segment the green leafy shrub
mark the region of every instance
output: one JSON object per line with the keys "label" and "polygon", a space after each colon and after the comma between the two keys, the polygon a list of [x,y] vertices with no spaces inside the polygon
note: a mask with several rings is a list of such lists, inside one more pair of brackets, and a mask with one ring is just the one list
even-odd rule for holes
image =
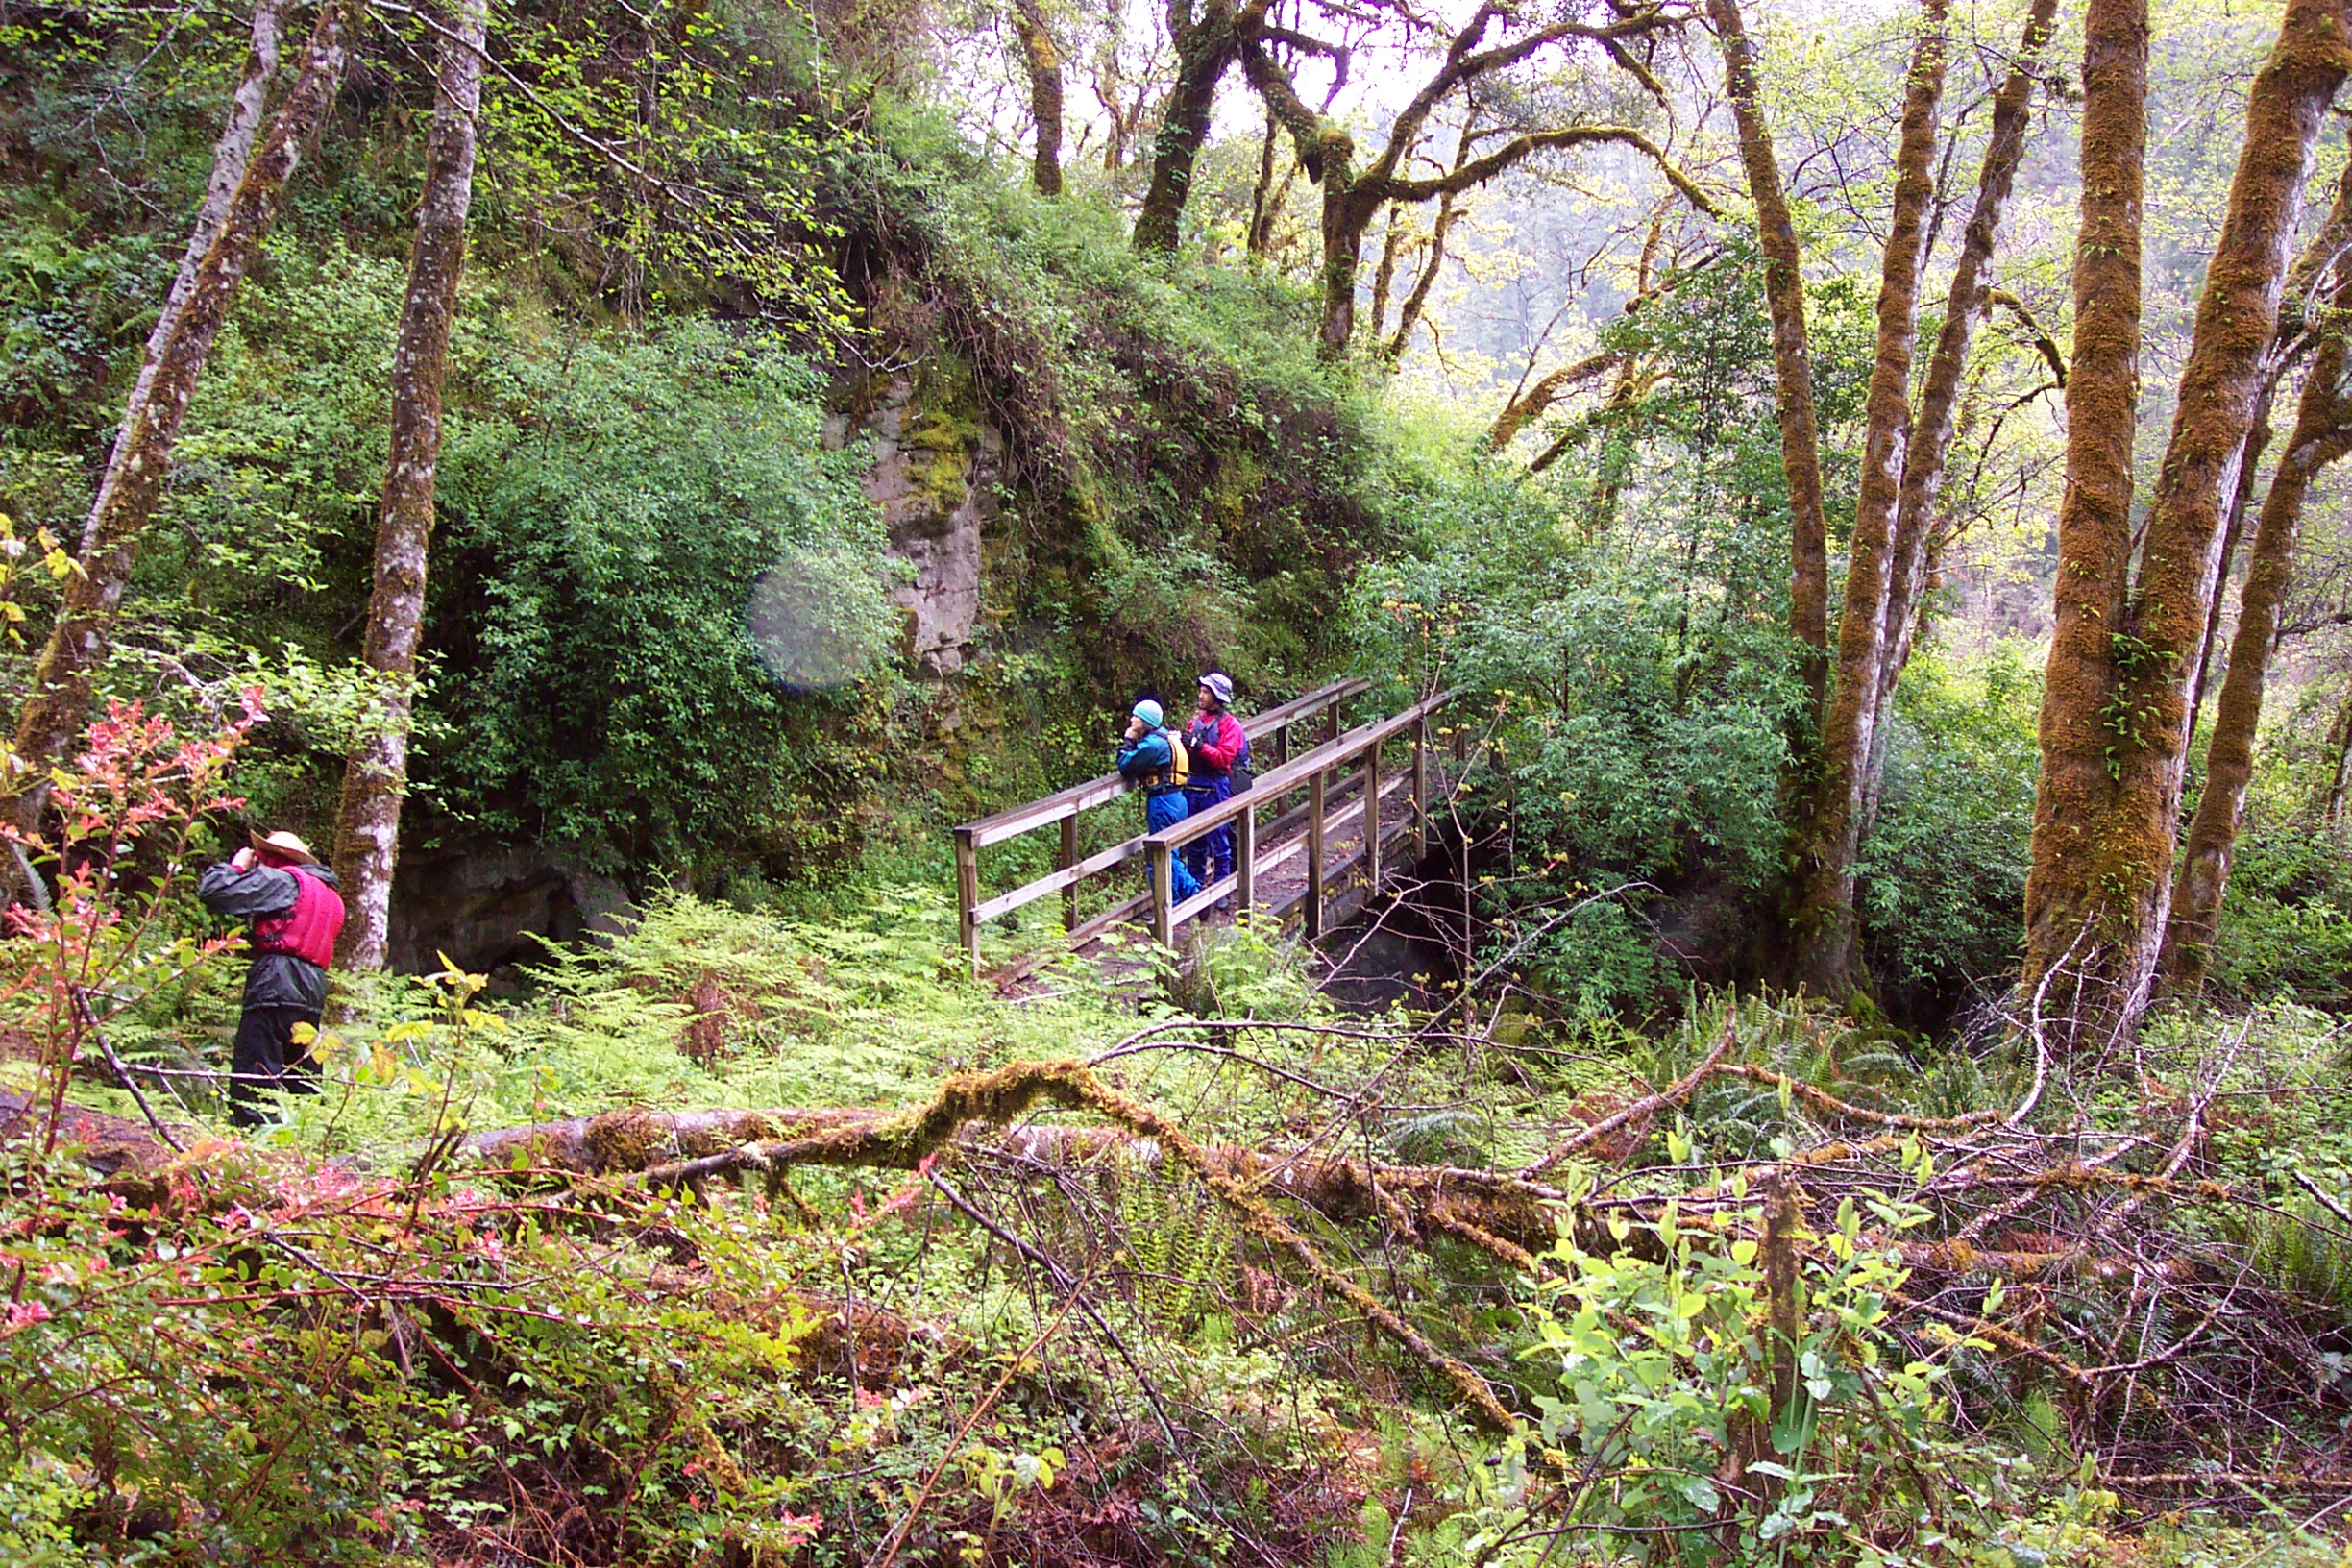
{"label": "green leafy shrub", "polygon": [[1930,646],[1914,656],[1898,689],[1889,736],[1881,805],[1857,863],[1856,904],[1870,963],[1894,1001],[1912,1017],[1934,1018],[1975,984],[2005,985],[2018,960],[2039,754],[2036,728],[2042,682],[2021,650],[2004,649],[1965,661]]}
{"label": "green leafy shrub", "polygon": [[1463,803],[1467,815],[1508,813],[1511,861],[1489,883],[1502,909],[1628,885],[1616,909],[1592,908],[1554,931],[1529,959],[1550,989],[1586,1008],[1646,1011],[1671,1001],[1678,983],[1646,920],[1657,898],[1718,882],[1737,900],[1770,888],[1779,871],[1782,832],[1774,804],[1794,704],[1801,698],[1783,634],[1752,600],[1729,600],[1704,576],[1686,576],[1681,551],[1578,539],[1556,494],[1514,484],[1499,472],[1469,477],[1413,504],[1427,552],[1366,572],[1355,598],[1366,667],[1422,687],[1447,685],[1479,695],[1485,717],[1465,720],[1490,747],[1492,793]]}
{"label": "green leafy shrub", "polygon": [[[1620,1249],[1603,1257],[1564,1238],[1555,1252],[1560,1269],[1530,1304],[1537,1340],[1522,1355],[1557,1374],[1556,1391],[1538,1398],[1543,1458],[1575,1480],[1559,1515],[1534,1528],[1530,1514],[1485,1508],[1475,1544],[1490,1555],[1534,1536],[1583,1538],[1597,1554],[1634,1561],[1751,1560],[1763,1554],[1838,1560],[1857,1542],[1907,1531],[1936,1513],[1938,1493],[1921,1472],[1922,1457],[1939,1449],[1941,1366],[1906,1356],[1887,1326],[1888,1296],[1906,1277],[1892,1254],[1858,1245],[1867,1213],[1849,1198],[1821,1256],[1785,1263],[1794,1276],[1780,1287],[1761,1248],[1775,1244],[1756,1206],[1746,1212],[1743,1237],[1726,1242],[1679,1228],[1671,1203],[1654,1224],[1610,1223]],[[1897,1228],[1924,1221],[1926,1212],[1873,1198],[1877,1220]],[[1794,1343],[1772,1326],[1781,1314],[1801,1325]],[[1801,1291],[1802,1306],[1774,1307],[1778,1288]],[[1776,1409],[1773,1388],[1789,1390]]]}
{"label": "green leafy shrub", "polygon": [[2352,873],[2347,873],[2344,838],[2340,832],[2317,828],[2298,815],[2281,814],[2274,792],[2269,799],[2256,800],[2236,846],[2209,970],[2210,985],[2219,995],[2244,1001],[2270,1000],[2284,995],[2313,1005],[2341,1007],[2352,988]]}
{"label": "green leafy shrub", "polygon": [[[823,451],[818,380],[781,352],[686,322],[650,336],[526,345],[486,322],[464,346],[481,408],[453,429],[442,467],[446,539],[428,642],[442,650],[453,750],[429,770],[459,809],[499,831],[579,845],[597,856],[691,863],[697,852],[755,844],[763,833],[823,835],[811,795],[840,799],[885,771],[878,723],[889,692],[857,684],[885,650],[890,627],[878,518],[858,489],[859,451]],[[822,695],[793,695],[763,663],[749,625],[756,580],[787,561],[822,579],[782,612],[828,615],[815,631],[843,650],[835,679]]]}

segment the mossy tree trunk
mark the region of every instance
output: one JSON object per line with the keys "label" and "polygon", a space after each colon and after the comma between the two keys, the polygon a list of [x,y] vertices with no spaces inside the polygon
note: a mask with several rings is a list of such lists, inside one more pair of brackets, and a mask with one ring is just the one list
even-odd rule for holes
{"label": "mossy tree trunk", "polygon": [[[2300,524],[2312,485],[2321,469],[2352,452],[2352,393],[2344,386],[2348,364],[2341,311],[2352,305],[2352,277],[2340,273],[2330,309],[2320,325],[2321,339],[2300,397],[2295,420],[2260,509],[2207,756],[2206,781],[2182,849],[2160,962],[2164,988],[2175,992],[2194,991],[2205,978],[2252,772],[2253,748],[2284,600],[2291,581]],[[2347,172],[2344,197],[2352,197],[2352,170]]]}
{"label": "mossy tree trunk", "polygon": [[[1197,11],[1191,0],[1169,0],[1167,19],[1176,53],[1176,77],[1163,107],[1163,118],[1154,148],[1152,177],[1131,236],[1134,250],[1144,255],[1172,255],[1177,247],[1181,222],[1198,155],[1210,133],[1218,81],[1236,59],[1239,37],[1232,0],[1203,0]],[[1253,0],[1248,13],[1262,16],[1264,0]]]}
{"label": "mossy tree trunk", "polygon": [[2344,357],[2340,343],[2331,343],[2313,372],[2296,423],[2262,506],[2207,757],[2207,775],[2178,865],[2161,965],[2167,991],[2193,992],[2204,980],[2252,772],[2252,755],[2270,655],[2309,489],[2319,469],[2352,451],[2352,402],[2336,395],[2313,399],[2322,369],[2341,377]]}
{"label": "mossy tree trunk", "polygon": [[352,916],[340,934],[338,961],[345,968],[381,968],[387,960],[388,906],[397,855],[416,664],[421,636],[442,426],[443,382],[465,251],[475,166],[482,61],[487,37],[488,0],[460,0],[455,29],[443,41],[433,120],[428,138],[422,197],[393,368],[389,443],[364,644],[364,660],[376,678],[376,705],[347,759],[332,859]]}
{"label": "mossy tree trunk", "polygon": [[2144,155],[2147,23],[2142,0],[2093,0],[2086,26],[2083,224],[2076,262],[2077,332],[2069,391],[2068,493],[2061,510],[2057,610],[2041,726],[2043,759],[2027,894],[2027,948],[2021,981],[2056,1001],[2060,1046],[2132,1029],[2149,997],[2170,898],[2174,828],[2187,747],[2187,699],[2216,582],[2222,509],[2238,477],[2274,341],[2288,262],[2320,124],[2352,61],[2340,0],[2290,0],[2277,42],[2248,96],[2245,140],[2196,314],[2173,423],[2148,510],[2138,582],[2127,585],[2131,445],[2136,409],[2142,166]]}
{"label": "mossy tree trunk", "polygon": [[1948,0],[1928,0],[1911,63],[1900,124],[1888,242],[1883,251],[1873,367],[1867,397],[1863,456],[1834,669],[1821,712],[1817,768],[1808,810],[1798,836],[1794,973],[1800,982],[1829,997],[1843,998],[1852,984],[1855,867],[1882,666],[1888,648],[1899,505],[1912,425],[1910,387],[1928,214],[1933,200],[1937,119],[1948,52]]}
{"label": "mossy tree trunk", "polygon": [[[1366,234],[1383,207],[1392,204],[1417,205],[1460,195],[1499,177],[1540,152],[1610,143],[1629,147],[1651,159],[1683,199],[1711,215],[1720,215],[1715,204],[1640,131],[1621,126],[1577,125],[1519,135],[1485,156],[1458,160],[1442,175],[1416,179],[1400,175],[1437,110],[1458,92],[1568,40],[1597,41],[1622,68],[1648,75],[1622,48],[1624,42],[1668,25],[1659,12],[1638,12],[1605,25],[1554,22],[1503,42],[1486,44],[1486,33],[1504,12],[1496,6],[1482,6],[1450,41],[1443,62],[1392,121],[1384,146],[1359,171],[1354,140],[1341,126],[1310,107],[1297,92],[1290,74],[1265,47],[1271,33],[1245,28],[1240,55],[1247,76],[1276,120],[1291,134],[1301,165],[1323,189],[1320,357],[1335,360],[1348,355],[1356,324],[1356,286]],[[1330,47],[1286,34],[1278,41],[1331,54]]]}
{"label": "mossy tree trunk", "polygon": [[1060,158],[1064,137],[1064,86],[1062,58],[1038,0],[1015,0],[1011,19],[1030,85],[1033,128],[1036,139],[1032,180],[1038,191],[1058,197],[1065,188]]}
{"label": "mossy tree trunk", "polygon": [[159,505],[172,467],[172,449],[217,331],[274,216],[287,181],[331,106],[346,61],[356,0],[324,0],[293,85],[237,184],[165,339],[155,349],[146,398],[117,443],[85,538],[79,572],[67,578],[58,618],[36,667],[12,746],[28,775],[13,781],[9,814],[21,830],[31,830],[47,793],[38,783],[69,748],[86,718],[92,671],[102,658],[145,526]]}
{"label": "mossy tree trunk", "polygon": [[2120,628],[2127,587],[2141,319],[2141,240],[2149,30],[2144,0],[2090,0],[2085,18],[2080,216],[2073,280],[2076,318],[2067,392],[2068,429],[2065,486],[2058,518],[2053,628],[2039,725],[2041,758],[2026,899],[2027,948],[2022,977],[2029,987],[2074,954],[2099,918],[2099,820],[2112,796],[2105,710],[2115,673],[2113,641]]}
{"label": "mossy tree trunk", "polygon": [[1791,631],[1807,654],[1804,674],[1818,719],[1826,678],[1827,619],[1827,555],[1816,414],[1801,254],[1762,102],[1754,51],[1736,0],[1707,0],[1706,12],[1726,61],[1726,90],[1731,104],[1742,160],[1755,212],[1759,247],[1765,261],[1764,282],[1774,348],[1775,384],[1783,469],[1791,511]]}
{"label": "mossy tree trunk", "polygon": [[1504,452],[1526,427],[1572,390],[1614,369],[1623,373],[1628,355],[1616,351],[1605,350],[1553,370],[1510,399],[1490,427],[1484,441],[1489,452]]}
{"label": "mossy tree trunk", "polygon": [[2014,65],[1995,96],[1977,190],[1947,293],[1943,320],[1920,393],[1902,475],[1886,611],[1888,648],[1878,670],[1871,743],[1864,765],[1862,834],[1866,837],[1880,796],[1886,752],[1886,714],[1913,647],[1929,576],[1929,557],[1943,484],[1958,424],[1961,386],[1974,337],[1991,306],[1990,268],[2004,209],[2012,192],[2029,128],[2029,108],[2043,55],[2052,35],[2058,0],[2033,0]]}
{"label": "mossy tree trunk", "polygon": [[1884,725],[1895,685],[1912,649],[1933,520],[1954,434],[1960,389],[1974,333],[1989,308],[1988,270],[2025,140],[2036,64],[2051,32],[2057,0],[2035,0],[2014,67],[1996,95],[1974,206],[1963,233],[1939,331],[1914,415],[1908,393],[1919,273],[1926,247],[1916,241],[1931,200],[1933,89],[1940,85],[1942,8],[1930,8],[1907,95],[1889,248],[1884,262],[1864,466],[1834,677],[1825,710],[1814,796],[1796,825],[1795,975],[1823,995],[1843,996],[1854,982],[1855,867],[1878,799],[1885,757]]}
{"label": "mossy tree trunk", "polygon": [[[2215,573],[2217,587],[2208,603],[2206,616],[2184,701],[2188,733],[2193,738],[2199,721],[2227,604],[2226,585],[2231,578],[2258,482],[2260,464],[2272,440],[2271,404],[2285,367],[2275,361],[2256,404],[2253,421],[2237,466],[2237,478],[2224,508]],[[2181,763],[2186,771],[2186,752]]]}

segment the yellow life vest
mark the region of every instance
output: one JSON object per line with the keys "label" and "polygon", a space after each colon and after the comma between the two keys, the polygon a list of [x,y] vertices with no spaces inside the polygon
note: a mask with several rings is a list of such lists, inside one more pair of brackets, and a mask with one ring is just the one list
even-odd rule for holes
{"label": "yellow life vest", "polygon": [[1170,765],[1143,776],[1139,781],[1146,790],[1155,791],[1183,787],[1188,781],[1189,772],[1188,754],[1181,735],[1173,729],[1164,728],[1161,732],[1167,742],[1170,753]]}
{"label": "yellow life vest", "polygon": [[1180,786],[1188,783],[1189,768],[1188,750],[1180,733],[1172,729],[1167,732],[1170,748],[1172,782]]}

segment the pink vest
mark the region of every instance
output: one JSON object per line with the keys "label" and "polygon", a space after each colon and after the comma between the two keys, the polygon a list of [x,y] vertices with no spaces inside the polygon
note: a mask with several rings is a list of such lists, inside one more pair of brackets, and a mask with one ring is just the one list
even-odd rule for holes
{"label": "pink vest", "polygon": [[249,945],[255,952],[294,956],[324,968],[331,965],[336,940],[346,919],[345,905],[335,891],[302,867],[290,867],[298,887],[296,904],[286,914],[262,919],[253,925]]}

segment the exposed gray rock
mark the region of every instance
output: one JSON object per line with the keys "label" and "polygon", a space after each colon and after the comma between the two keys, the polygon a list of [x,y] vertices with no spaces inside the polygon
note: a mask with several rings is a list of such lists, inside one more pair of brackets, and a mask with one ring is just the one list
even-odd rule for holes
{"label": "exposed gray rock", "polygon": [[960,673],[973,643],[981,612],[982,529],[995,512],[994,491],[1003,457],[1003,434],[984,420],[967,422],[916,404],[917,382],[905,373],[885,381],[866,427],[876,459],[863,484],[867,495],[882,510],[894,556],[910,568],[911,576],[894,585],[893,596],[908,612],[907,657],[922,671],[940,677]]}
{"label": "exposed gray rock", "polygon": [[625,889],[615,880],[585,871],[562,856],[537,847],[437,851],[401,858],[390,914],[389,959],[398,973],[438,971],[442,953],[469,971],[485,972],[515,962],[534,962],[545,956],[540,938],[560,943],[620,932],[635,915]]}

